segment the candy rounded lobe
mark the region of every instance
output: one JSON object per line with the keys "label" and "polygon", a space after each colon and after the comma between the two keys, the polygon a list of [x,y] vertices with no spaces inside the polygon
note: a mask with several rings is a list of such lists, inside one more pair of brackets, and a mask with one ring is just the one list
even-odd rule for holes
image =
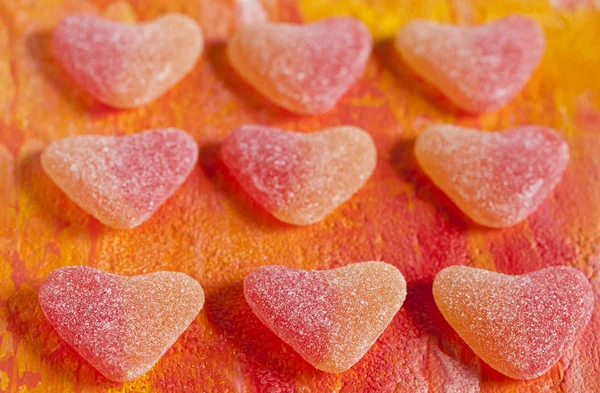
{"label": "candy rounded lobe", "polygon": [[170,128],[150,130],[128,136],[78,136],[61,139],[50,144],[42,154],[41,163],[44,170],[49,176],[73,201],[104,224],[117,229],[129,229],[137,226],[149,219],[159,206],[175,192],[190,174],[198,159],[198,146],[190,135],[178,129]]}
{"label": "candy rounded lobe", "polygon": [[389,324],[401,306],[406,296],[406,283],[401,273],[394,266],[381,262],[362,262],[335,269],[320,271],[309,271],[278,266],[268,266],[257,269],[248,275],[244,282],[244,292],[246,300],[257,317],[279,337],[298,352],[304,359],[320,370],[333,373],[346,371],[362,358]]}
{"label": "candy rounded lobe", "polygon": [[356,127],[342,126],[307,134],[287,131],[269,127],[250,125],[235,130],[225,140],[221,149],[222,159],[233,175],[251,197],[281,221],[297,225],[308,225],[319,221],[341,204],[347,200],[365,184],[376,166],[377,153],[372,139],[368,133]]}
{"label": "candy rounded lobe", "polygon": [[591,318],[594,302],[594,293],[585,275],[577,269],[569,267],[551,267],[520,276],[512,276],[464,266],[452,266],[439,272],[434,281],[433,293],[436,304],[447,321],[478,356],[493,368],[505,375],[517,379],[529,379],[538,377],[548,371],[574,343]]}
{"label": "candy rounded lobe", "polygon": [[39,291],[39,302],[44,313],[59,335],[87,361],[108,379],[123,382],[135,379],[150,370],[197,316],[204,303],[204,293],[199,283],[185,274],[176,272],[159,272],[139,276],[127,277],[106,273],[89,267],[73,266],[54,270],[44,281]]}
{"label": "candy rounded lobe", "polygon": [[246,26],[239,29],[228,44],[228,56],[231,64],[238,74],[264,96],[278,105],[298,114],[320,114],[333,109],[336,104],[362,74],[372,50],[372,38],[366,26],[358,19],[347,17],[336,17],[304,25],[296,25],[285,23],[266,23]]}
{"label": "candy rounded lobe", "polygon": [[109,106],[117,108],[134,108],[147,104],[160,96],[176,84],[193,69],[203,49],[204,42],[201,30],[194,20],[182,14],[170,13],[149,22],[136,24],[116,22],[88,14],[74,14],[63,19],[55,29],[53,35],[53,53],[72,78],[82,87],[98,100]]}
{"label": "candy rounded lobe", "polygon": [[497,110],[512,101],[528,82],[543,56],[546,44],[543,31],[537,22],[526,16],[516,14],[492,22],[477,26],[457,26],[424,20],[413,20],[399,31],[395,40],[395,48],[411,68],[419,75],[437,88],[459,108],[472,113],[482,113]]}
{"label": "candy rounded lobe", "polygon": [[488,227],[506,227],[514,225],[522,221],[535,211],[560,180],[569,160],[569,151],[567,143],[557,132],[549,128],[540,126],[528,126],[500,132],[487,132],[447,125],[439,125],[428,128],[418,136],[415,145],[415,155],[420,165],[433,182],[466,214],[474,221]]}

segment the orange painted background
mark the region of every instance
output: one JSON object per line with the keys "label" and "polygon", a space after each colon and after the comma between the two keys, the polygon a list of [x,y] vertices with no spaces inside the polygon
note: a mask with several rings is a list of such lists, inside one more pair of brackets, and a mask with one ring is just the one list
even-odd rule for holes
{"label": "orange painted background", "polygon": [[[357,15],[371,27],[377,44],[363,77],[330,113],[314,117],[292,115],[266,101],[234,75],[225,58],[222,41],[234,28],[233,0],[32,0],[0,0],[0,392],[373,392],[431,392],[435,393],[508,392],[600,392],[600,304],[579,342],[547,373],[534,381],[515,381],[502,376],[480,361],[443,320],[432,299],[431,286],[435,273],[447,265],[465,264],[517,275],[551,265],[570,265],[583,269],[600,295],[600,4],[592,0],[340,0],[264,1],[272,19],[300,22],[341,14]],[[192,325],[151,371],[136,381],[118,385],[105,379],[60,340],[44,318],[37,303],[37,290],[44,277],[57,267],[82,264],[129,276],[164,269],[186,272],[197,279],[206,290],[206,305]],[[367,355],[349,371],[336,376],[315,370],[265,328],[250,311],[243,298],[242,279],[250,270],[269,263],[312,269],[323,269],[366,260],[383,260],[398,267],[408,279],[408,295],[405,305]],[[438,121],[492,130],[533,123],[554,127],[568,140],[572,159],[561,183],[542,206],[522,224],[501,231],[482,228],[469,221],[419,170],[412,152],[414,137],[425,127]],[[255,205],[225,172],[218,154],[219,143],[235,127],[248,123],[260,123],[305,132],[342,124],[356,124],[371,133],[379,150],[378,166],[369,182],[358,194],[317,225],[297,227],[280,223]],[[119,111],[100,105],[75,85],[52,58],[49,45],[52,28],[63,15],[78,11],[101,13],[120,20],[147,20],[169,11],[185,12],[198,20],[213,43],[207,47],[200,62],[185,80],[152,104],[135,110]],[[195,137],[201,149],[201,160],[186,183],[148,222],[131,231],[118,231],[103,226],[71,202],[42,172],[38,155],[48,143],[62,137],[81,134],[128,134],[150,128],[168,126],[183,128]],[[418,78],[393,53],[390,38],[409,19],[421,17],[458,23],[479,23],[515,12],[529,14],[543,25],[549,46],[542,63],[523,93],[504,110],[478,117],[461,114]]]}

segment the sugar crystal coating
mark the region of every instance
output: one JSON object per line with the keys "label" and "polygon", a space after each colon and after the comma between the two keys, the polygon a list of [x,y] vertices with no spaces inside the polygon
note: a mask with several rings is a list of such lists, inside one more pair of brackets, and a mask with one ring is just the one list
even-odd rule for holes
{"label": "sugar crystal coating", "polygon": [[563,138],[552,129],[539,126],[522,127],[502,132],[486,132],[447,125],[441,125],[428,128],[418,136],[415,146],[415,155],[422,168],[438,187],[444,191],[464,213],[479,224],[491,227],[504,227],[516,224],[535,211],[559,181],[568,163],[569,157],[568,147]]}
{"label": "sugar crystal coating", "polygon": [[157,98],[182,79],[195,65],[203,49],[203,36],[196,22],[184,15],[174,13],[163,16],[151,22],[136,24],[121,23],[86,14],[76,14],[66,17],[56,28],[53,35],[53,53],[74,80],[98,100],[110,106],[120,108],[131,108],[143,105]]}
{"label": "sugar crystal coating", "polygon": [[309,271],[289,268],[282,266],[268,266],[257,269],[248,275],[244,282],[244,292],[246,300],[258,318],[285,342],[293,348],[306,360],[318,369],[334,373],[346,371],[362,358],[388,325],[403,303],[406,295],[406,283],[401,273],[394,266],[381,262],[362,262],[335,269],[322,271]]}
{"label": "sugar crystal coating", "polygon": [[185,274],[176,272],[158,272],[139,276],[127,277],[106,273],[89,267],[74,266],[56,269],[44,281],[39,292],[39,300],[42,310],[59,335],[93,366],[109,379],[122,382],[134,379],[150,370],[153,366],[187,328],[202,308],[204,301],[204,293],[199,283]]}
{"label": "sugar crystal coating", "polygon": [[411,68],[422,77],[435,86],[457,106],[469,112],[478,113],[499,109],[511,101],[522,89],[528,81],[542,58],[545,47],[545,40],[542,28],[533,20],[523,15],[514,15],[479,26],[455,26],[431,21],[413,20],[400,30],[395,41],[396,48]]}
{"label": "sugar crystal coating", "polygon": [[434,281],[433,294],[437,305],[447,321],[480,358],[496,370],[510,377],[518,379],[529,379],[537,377],[549,370],[572,345],[590,320],[594,302],[594,293],[585,275],[577,269],[569,267],[551,267],[521,276],[512,276],[464,266],[451,266],[439,272]]}
{"label": "sugar crystal coating", "polygon": [[170,128],[151,130],[127,136],[112,137],[100,136],[75,136],[56,141],[49,145],[42,155],[41,160],[43,169],[64,192],[77,204],[104,224],[115,228],[126,229],[135,227],[147,220],[166,199],[170,197],[185,180],[195,165],[198,157],[198,148],[193,138],[182,131]]}
{"label": "sugar crystal coating", "polygon": [[337,17],[305,25],[295,25],[284,23],[267,23],[248,26],[239,29],[228,44],[228,56],[233,67],[246,81],[262,94],[275,103],[293,112],[301,114],[316,114],[328,111],[334,107],[339,99],[361,75],[372,50],[372,38],[366,26],[357,19],[346,17]]}
{"label": "sugar crystal coating", "polygon": [[365,184],[376,166],[376,149],[370,136],[359,128],[348,126],[336,127],[308,134],[285,131],[274,128],[252,125],[239,128],[230,134],[224,142],[221,151],[223,161],[248,194],[278,219],[285,222],[300,225],[315,223],[348,199]]}

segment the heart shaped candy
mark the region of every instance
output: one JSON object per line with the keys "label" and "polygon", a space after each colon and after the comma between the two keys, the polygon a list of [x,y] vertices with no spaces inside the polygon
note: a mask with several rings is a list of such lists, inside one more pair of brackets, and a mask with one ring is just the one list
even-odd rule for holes
{"label": "heart shaped candy", "polygon": [[572,345],[590,320],[594,302],[594,293],[585,275],[576,269],[568,267],[551,267],[521,276],[512,276],[464,266],[452,266],[440,271],[434,280],[433,293],[436,304],[448,322],[479,357],[496,370],[512,378],[529,379],[537,377],[549,370]]}
{"label": "heart shaped candy", "polygon": [[325,112],[333,108],[339,99],[361,75],[372,50],[372,38],[366,26],[358,20],[350,17],[337,17],[305,25],[295,25],[284,23],[266,23],[258,25],[246,26],[237,31],[228,46],[228,56],[233,67],[246,81],[262,94],[277,104],[293,112],[301,114],[316,114]]}
{"label": "heart shaped candy", "polygon": [[153,21],[134,25],[112,21],[88,14],[75,14],[64,19],[56,28],[53,35],[53,53],[75,81],[97,99],[107,105],[118,108],[132,108],[146,104],[160,96],[177,83],[194,67],[203,49],[203,37],[200,29],[194,20],[184,15],[172,13],[161,17]]}
{"label": "heart shaped candy", "polygon": [[395,47],[413,70],[444,93],[455,105],[469,112],[478,113],[490,111],[503,107],[517,95],[528,81],[542,58],[545,47],[545,41],[542,29],[536,22],[526,16],[514,15],[490,23],[475,27],[455,26],[430,21],[416,20],[409,23],[399,31],[395,41]]}
{"label": "heart shaped candy", "polygon": [[183,273],[171,272],[160,272],[131,277],[127,277],[106,273],[89,267],[73,266],[55,270],[44,280],[39,293],[39,300],[42,310],[59,335],[93,366],[109,379],[122,382],[134,379],[147,372],[172,345],[196,317],[204,303],[204,293],[199,283]]}
{"label": "heart shaped candy", "polygon": [[386,328],[403,303],[406,295],[406,283],[401,273],[394,266],[381,262],[364,262],[326,271],[309,271],[289,268],[282,266],[268,266],[257,269],[248,275],[244,282],[244,292],[246,300],[258,318],[285,342],[291,346],[306,360],[318,369],[334,373],[344,372],[360,360]]}
{"label": "heart shaped candy", "polygon": [[184,132],[176,129],[157,129],[126,136],[115,137],[95,136],[77,136],[67,138],[51,143],[40,157],[43,169],[64,192],[77,204],[104,224],[115,228],[124,229],[132,228],[147,220],[162,203],[177,190],[187,177],[195,165],[198,157],[198,148],[193,138]]}
{"label": "heart shaped candy", "polygon": [[307,134],[290,132],[261,126],[243,126],[230,134],[224,142],[221,151],[224,162],[249,195],[281,221],[299,225],[315,223],[352,196],[368,179],[376,165],[376,149],[370,136],[359,128],[348,126],[335,127],[318,132]]}
{"label": "heart shaped candy", "polygon": [[568,163],[569,153],[567,144],[556,132],[549,128],[538,126],[523,127],[503,132],[486,132],[445,125],[430,127],[418,136],[415,146],[415,155],[422,168],[438,187],[444,191],[464,213],[479,224],[492,227],[504,227],[513,225],[523,220],[539,206],[559,181]]}

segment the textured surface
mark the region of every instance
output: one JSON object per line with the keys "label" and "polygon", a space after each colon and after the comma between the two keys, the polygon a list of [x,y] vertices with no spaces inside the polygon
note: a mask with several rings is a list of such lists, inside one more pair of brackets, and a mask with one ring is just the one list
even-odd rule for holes
{"label": "textured surface", "polygon": [[[209,47],[187,79],[144,108],[119,112],[100,105],[78,88],[51,57],[50,31],[64,14],[83,11],[102,13],[109,7],[110,0],[2,0],[0,10],[0,156],[0,391],[67,392],[228,392],[457,393],[575,393],[600,391],[600,308],[597,301],[590,324],[572,349],[546,374],[527,382],[506,378],[479,360],[442,318],[430,294],[434,275],[444,266],[463,264],[511,274],[522,274],[555,264],[579,267],[590,280],[597,296],[600,291],[600,84],[598,73],[600,51],[596,50],[600,28],[598,11],[574,0],[559,2],[543,0],[378,0],[306,0],[263,3],[272,19],[295,22],[345,14],[358,16],[370,27],[377,40],[363,76],[329,113],[315,117],[293,115],[270,104],[239,79],[229,66],[223,46]],[[44,277],[57,267],[83,264],[127,276],[169,269],[187,273],[200,282],[207,293],[205,307],[183,335],[148,374],[124,385],[108,382],[59,339],[37,306],[37,292]],[[254,315],[243,298],[243,277],[257,267],[276,264],[305,269],[327,269],[365,260],[383,260],[399,268],[407,280],[407,299],[394,319],[367,354],[351,369],[338,375],[317,371],[274,335]],[[473,226],[420,169],[413,154],[415,136],[433,123],[455,124],[464,127],[496,131],[536,123],[555,128],[567,141],[572,158],[561,181],[536,212],[515,227],[494,230]],[[371,133],[378,151],[377,167],[368,182],[354,197],[316,225],[297,227],[283,224],[261,209],[226,174],[217,149],[227,134],[242,125],[255,123],[308,132],[350,123]],[[187,181],[146,223],[130,231],[116,231],[102,225],[71,202],[40,169],[39,153],[49,142],[77,134],[122,135],[160,127],[176,127],[187,131],[200,143],[200,159]],[[516,12],[530,15],[544,27],[548,51],[524,91],[504,109],[478,117],[462,115],[396,58],[392,41],[397,29],[415,17],[451,23],[484,23]],[[183,0],[127,0],[138,19],[146,21],[175,10],[201,20],[202,2]]]}
{"label": "textured surface", "polygon": [[595,297],[587,278],[579,270],[569,267],[551,267],[520,276],[512,276],[464,266],[453,266],[443,270],[436,276],[433,286],[433,295],[436,303],[445,318],[473,350],[490,365],[504,374],[517,379],[533,379],[550,369],[573,344],[588,323],[594,306]]}
{"label": "textured surface", "polygon": [[183,273],[171,272],[158,272],[140,276],[126,277],[107,273],[88,267],[73,266],[55,270],[44,280],[39,292],[39,302],[44,313],[61,337],[97,369],[110,379],[117,381],[127,381],[137,378],[149,370],[171,346],[195,318],[204,304],[204,294],[198,282]]}
{"label": "textured surface", "polygon": [[527,82],[540,61],[545,49],[545,40],[542,30],[533,19],[520,15],[514,15],[480,26],[461,26],[442,24],[433,21],[419,20],[411,22],[400,30],[395,41],[395,47],[414,71],[433,84],[457,106],[469,112],[478,113],[495,110],[504,106],[516,96]]}
{"label": "textured surface", "polygon": [[306,134],[259,126],[243,126],[230,134],[222,145],[221,154],[224,163],[249,195],[262,206],[280,220],[291,224],[304,225],[318,222],[338,206],[347,200],[367,182],[375,167],[377,158],[376,148],[371,137],[365,131],[355,127],[343,126]]}
{"label": "textured surface", "polygon": [[228,54],[231,64],[246,81],[273,102],[295,113],[304,114],[318,114],[331,110],[340,98],[356,81],[362,74],[372,49],[372,39],[367,28],[360,20],[345,17],[328,19],[303,26],[286,23],[273,23],[249,26],[239,29],[228,44]]}
{"label": "textured surface", "polygon": [[171,196],[184,181],[197,163],[198,149],[194,140],[184,131],[170,128],[145,131],[127,136],[113,137],[89,135],[72,137],[59,140],[48,146],[41,156],[41,165],[50,178],[76,203],[103,223],[114,228],[127,229],[135,227],[146,221],[167,198]]}
{"label": "textured surface", "polygon": [[446,125],[437,125],[424,130],[417,139],[415,145],[415,155],[422,168],[436,185],[448,195],[464,213],[479,224],[491,227],[507,227],[522,221],[540,205],[560,180],[569,160],[568,144],[553,130],[546,127],[530,126],[492,133]]}
{"label": "textured surface", "polygon": [[346,371],[363,357],[388,325],[406,298],[406,282],[396,267],[382,262],[363,262],[325,271],[311,271],[288,268],[284,266],[267,266],[255,270],[246,277],[244,283],[244,295],[253,312],[277,335],[296,350],[301,356],[320,370],[335,373]]}

